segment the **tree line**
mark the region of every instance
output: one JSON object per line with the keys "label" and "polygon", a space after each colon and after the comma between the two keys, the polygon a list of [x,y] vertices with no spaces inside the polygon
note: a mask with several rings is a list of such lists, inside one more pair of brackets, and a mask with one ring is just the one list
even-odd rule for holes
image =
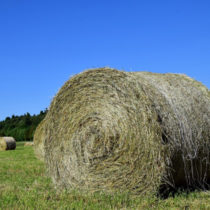
{"label": "tree line", "polygon": [[18,141],[32,141],[35,130],[38,125],[44,118],[47,112],[47,109],[43,111],[40,111],[40,113],[36,115],[30,115],[30,113],[27,113],[23,115],[19,116],[12,115],[12,117],[6,117],[6,119],[2,121],[0,121],[0,136],[11,136],[15,138],[17,142]]}

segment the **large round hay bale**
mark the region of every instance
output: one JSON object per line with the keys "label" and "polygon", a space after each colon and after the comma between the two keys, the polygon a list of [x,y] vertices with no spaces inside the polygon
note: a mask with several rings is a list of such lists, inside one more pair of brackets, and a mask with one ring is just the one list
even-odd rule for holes
{"label": "large round hay bale", "polygon": [[45,138],[44,134],[45,124],[45,119],[43,119],[39,125],[37,127],[35,131],[33,140],[34,150],[36,157],[41,160],[44,161],[44,136]]}
{"label": "large round hay bale", "polygon": [[210,98],[210,91],[200,83],[182,74],[154,74],[146,72],[138,72],[133,73],[139,80],[143,79],[147,94],[153,102],[158,119],[159,125],[161,126],[162,140],[167,149],[167,156],[165,160],[167,169],[165,174],[162,178],[161,190],[164,190],[169,187],[176,188],[178,187],[192,189],[198,188],[203,189],[209,188],[210,180]]}
{"label": "large round hay bale", "polygon": [[46,165],[56,187],[71,189],[79,189],[91,191],[102,190],[109,192],[127,190],[137,194],[147,192],[156,192],[164,189],[181,187],[194,188],[207,188],[210,181],[210,166],[209,162],[210,134],[210,93],[206,87],[185,75],[173,74],[156,74],[145,72],[124,72],[106,68],[102,68],[83,72],[73,77],[63,86],[53,100],[45,120],[45,128],[38,140],[43,140]]}
{"label": "large round hay bale", "polygon": [[12,137],[0,137],[0,151],[11,150],[17,149],[16,148],[16,142],[14,138]]}

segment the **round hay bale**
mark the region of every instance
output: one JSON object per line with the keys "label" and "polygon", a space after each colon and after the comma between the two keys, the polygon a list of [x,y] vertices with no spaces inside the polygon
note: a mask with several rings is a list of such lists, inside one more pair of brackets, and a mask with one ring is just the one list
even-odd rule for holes
{"label": "round hay bale", "polygon": [[27,142],[23,144],[25,145],[23,146],[34,146],[34,142]]}
{"label": "round hay bale", "polygon": [[45,160],[48,171],[57,187],[93,191],[102,190],[107,192],[120,191],[130,191],[135,194],[156,192],[178,187],[197,188],[207,188],[210,181],[210,166],[209,162],[210,134],[210,93],[206,87],[185,75],[173,74],[156,74],[145,72],[125,72],[107,68],[102,68],[83,72],[73,77],[63,86],[53,100],[45,119],[45,129],[41,132],[42,138],[37,134],[38,140],[43,139]]}
{"label": "round hay bale", "polygon": [[0,137],[0,151],[11,150],[15,150],[16,148],[16,142],[14,138],[12,137]]}
{"label": "round hay bale", "polygon": [[159,125],[161,126],[162,142],[168,147],[167,152],[167,157],[165,160],[167,169],[162,178],[162,183],[160,189],[161,191],[172,188],[205,189],[209,188],[210,180],[210,159],[209,155],[210,143],[210,91],[200,83],[192,79],[185,75],[179,74],[157,74],[145,72],[138,72],[133,73],[138,80],[144,79],[145,90],[147,94],[153,102],[158,118]]}
{"label": "round hay bale", "polygon": [[37,158],[43,161],[44,161],[44,136],[45,138],[44,134],[45,124],[45,119],[43,119],[37,127],[35,131],[33,140],[34,146],[34,151]]}

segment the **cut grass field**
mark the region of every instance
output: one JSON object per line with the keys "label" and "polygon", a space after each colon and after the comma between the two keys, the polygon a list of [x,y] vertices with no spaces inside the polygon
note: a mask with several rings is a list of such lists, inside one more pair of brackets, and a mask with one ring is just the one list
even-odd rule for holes
{"label": "cut grass field", "polygon": [[167,199],[163,200],[156,197],[132,197],[127,194],[119,194],[109,195],[101,193],[88,194],[84,194],[77,192],[58,192],[54,189],[50,179],[46,174],[44,164],[34,156],[33,147],[29,146],[24,148],[24,142],[18,142],[16,150],[0,152],[0,209],[68,209],[196,209],[210,209],[210,192],[193,192],[189,194],[183,193],[178,194],[174,197],[170,197]]}

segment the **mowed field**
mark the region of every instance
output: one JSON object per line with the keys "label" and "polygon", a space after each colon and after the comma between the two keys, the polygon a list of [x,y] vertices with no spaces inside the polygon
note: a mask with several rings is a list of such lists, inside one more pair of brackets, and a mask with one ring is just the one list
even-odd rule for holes
{"label": "mowed field", "polygon": [[18,142],[16,150],[12,151],[6,151],[0,152],[0,209],[76,209],[197,209],[210,209],[210,192],[193,192],[189,194],[183,193],[179,193],[174,197],[170,197],[167,199],[160,199],[154,196],[148,197],[134,197],[127,194],[117,194],[109,195],[102,193],[86,194],[78,192],[57,192],[53,187],[52,183],[45,170],[44,164],[34,156],[33,147],[31,146],[24,147],[24,142]]}

